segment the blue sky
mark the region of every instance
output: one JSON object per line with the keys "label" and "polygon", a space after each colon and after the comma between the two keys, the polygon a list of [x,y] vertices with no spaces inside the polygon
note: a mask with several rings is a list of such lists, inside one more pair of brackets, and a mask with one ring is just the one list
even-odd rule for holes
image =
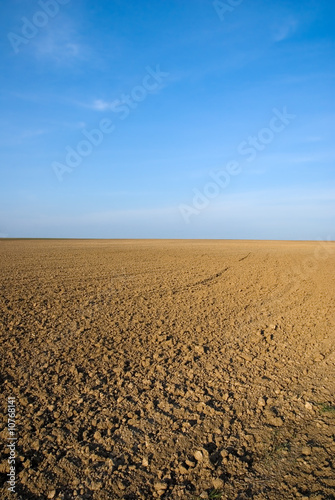
{"label": "blue sky", "polygon": [[4,0],[1,5],[1,80],[0,155],[1,182],[0,237],[169,238],[334,239],[335,205],[335,147],[334,136],[335,102],[335,4],[327,0],[223,1],[214,3],[204,0],[155,2],[146,0],[47,0]]}

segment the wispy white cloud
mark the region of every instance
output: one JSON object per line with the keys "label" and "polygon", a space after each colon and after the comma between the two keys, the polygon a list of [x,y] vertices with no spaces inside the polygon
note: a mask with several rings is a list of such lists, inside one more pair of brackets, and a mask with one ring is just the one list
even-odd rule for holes
{"label": "wispy white cloud", "polygon": [[35,51],[35,55],[39,58],[48,58],[52,59],[58,63],[67,63],[71,60],[77,59],[81,59],[85,58],[83,49],[80,44],[73,41],[69,41],[65,40],[58,36],[52,33],[48,33],[47,35],[38,40],[34,47]]}
{"label": "wispy white cloud", "polygon": [[93,101],[93,103],[88,106],[97,111],[101,111],[112,110],[116,108],[120,103],[121,105],[121,101],[117,100],[110,101],[106,101],[102,99],[97,99]]}
{"label": "wispy white cloud", "polygon": [[311,137],[307,137],[301,142],[310,143],[315,143],[323,141],[325,139],[321,136],[309,136]]}
{"label": "wispy white cloud", "polygon": [[47,59],[62,65],[72,64],[76,60],[86,60],[91,57],[91,49],[84,44],[83,45],[76,21],[67,17],[63,12],[50,22],[46,28],[40,30],[28,46],[32,55],[38,59]]}
{"label": "wispy white cloud", "polygon": [[299,188],[293,187],[266,189],[255,189],[233,193],[229,192],[224,193],[213,202],[208,209],[208,211],[213,210],[214,212],[222,210],[234,210],[234,213],[239,210],[249,207],[250,213],[257,213],[266,206],[266,211],[273,209],[288,212],[293,209],[293,212],[308,209],[305,215],[317,212],[327,213],[328,217],[332,216],[328,207],[332,205],[332,215],[335,216],[335,189],[324,187],[317,188],[303,187]]}
{"label": "wispy white cloud", "polygon": [[27,129],[22,132],[21,137],[23,139],[31,138],[43,135],[47,133],[48,131],[44,129]]}
{"label": "wispy white cloud", "polygon": [[262,175],[266,173],[266,169],[264,168],[253,168],[248,170],[248,174],[255,175]]}
{"label": "wispy white cloud", "polygon": [[276,25],[273,31],[273,39],[275,42],[279,42],[291,37],[296,31],[296,30],[298,26],[298,20],[292,17],[290,17],[278,25]]}
{"label": "wispy white cloud", "polygon": [[[54,234],[64,234],[70,236],[79,237],[86,234],[87,227],[99,234],[100,230],[108,231],[111,237],[128,233],[133,234],[137,237],[141,234],[141,226],[147,228],[148,232],[163,225],[172,229],[174,225],[178,224],[183,225],[179,214],[176,207],[167,207],[165,208],[157,207],[150,209],[112,210],[75,215],[39,213],[35,213],[25,214],[19,210],[16,213],[0,212],[0,227],[6,228],[10,224],[12,234],[26,234],[25,227],[33,227],[37,232],[35,234],[41,234],[48,228],[55,232]],[[1,226],[2,220],[6,221],[6,225]],[[136,234],[137,228],[139,235]]]}
{"label": "wispy white cloud", "polygon": [[70,122],[66,121],[51,120],[47,123],[49,124],[53,131],[69,129],[68,130],[72,131],[76,131],[80,130],[80,131],[85,128],[88,127],[88,123],[84,121],[74,121]]}
{"label": "wispy white cloud", "polygon": [[321,152],[303,153],[298,152],[294,153],[285,153],[277,152],[270,154],[265,154],[257,160],[263,169],[263,166],[269,166],[288,165],[300,165],[302,166],[307,163],[310,164],[314,164],[318,165],[322,163],[326,163],[335,160],[335,152],[326,150]]}
{"label": "wispy white cloud", "polygon": [[[0,227],[6,229],[10,220],[11,234],[28,236],[32,234],[27,228],[34,227],[34,236],[49,234],[55,237],[105,237],[109,238],[132,237],[179,237],[186,238],[190,237],[255,238],[313,239],[333,237],[333,223],[335,211],[335,189],[292,189],[255,190],[237,193],[226,193],[213,202],[204,210],[193,217],[191,224],[186,226],[176,206],[142,208],[126,210],[105,210],[94,212],[71,214],[63,212],[59,214],[49,213],[42,214],[38,209],[34,213],[26,214],[19,210],[14,213],[0,213]],[[310,225],[311,219],[318,223],[313,229]],[[8,222],[1,226],[1,220]]]}

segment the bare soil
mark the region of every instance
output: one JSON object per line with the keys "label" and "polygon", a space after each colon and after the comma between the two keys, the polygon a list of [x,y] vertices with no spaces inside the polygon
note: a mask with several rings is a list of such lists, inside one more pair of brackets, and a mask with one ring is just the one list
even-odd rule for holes
{"label": "bare soil", "polygon": [[[335,498],[335,315],[335,243],[247,241],[62,240],[0,240],[1,378],[1,498],[40,499],[195,499],[218,498],[231,500],[256,499],[282,500],[301,499],[327,500]],[[16,455],[16,493],[8,492],[7,397],[16,397],[17,434]]]}

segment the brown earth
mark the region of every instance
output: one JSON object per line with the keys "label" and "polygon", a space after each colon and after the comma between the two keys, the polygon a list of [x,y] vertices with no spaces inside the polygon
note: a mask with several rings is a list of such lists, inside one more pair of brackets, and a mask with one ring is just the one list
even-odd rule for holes
{"label": "brown earth", "polygon": [[[45,240],[0,240],[1,272],[1,435],[3,443],[0,460],[2,498],[39,499],[206,499],[335,499],[335,353],[334,349],[335,243],[304,242],[221,241]],[[17,439],[16,448],[16,494],[8,493],[7,399],[10,395],[16,398]]]}

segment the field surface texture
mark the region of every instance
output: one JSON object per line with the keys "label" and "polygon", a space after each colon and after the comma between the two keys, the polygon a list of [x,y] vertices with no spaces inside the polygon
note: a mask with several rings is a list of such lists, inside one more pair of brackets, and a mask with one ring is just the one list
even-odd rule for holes
{"label": "field surface texture", "polygon": [[[0,240],[1,381],[1,498],[8,499],[178,499],[279,500],[302,499],[329,500],[335,498],[335,316],[335,243],[315,242],[136,240],[10,240]],[[8,492],[8,397],[15,398],[16,424],[16,493]]]}

